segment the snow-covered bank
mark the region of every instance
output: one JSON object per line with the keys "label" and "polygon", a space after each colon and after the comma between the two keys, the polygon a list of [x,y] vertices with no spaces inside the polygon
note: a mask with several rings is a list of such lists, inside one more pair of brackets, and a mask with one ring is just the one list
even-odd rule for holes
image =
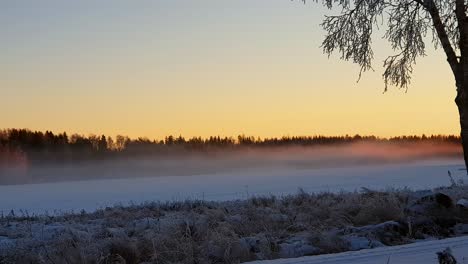
{"label": "snow-covered bank", "polygon": [[325,264],[411,264],[426,264],[437,263],[437,258],[436,253],[450,246],[459,264],[464,264],[468,263],[468,236],[463,237],[452,238],[420,242],[399,246],[384,247],[373,249],[369,249],[358,251],[340,253],[314,256],[291,259],[282,259],[262,261],[247,262],[250,264]]}
{"label": "snow-covered bank", "polygon": [[266,195],[273,194],[278,195],[296,193],[299,187],[308,192],[333,191],[351,191],[364,187],[375,189],[407,187],[417,189],[428,189],[449,184],[447,171],[451,170],[455,176],[462,174],[459,170],[461,166],[460,161],[441,160],[437,161],[390,165],[380,165],[343,168],[311,169],[280,169],[272,170],[267,168],[251,170],[240,170],[229,173],[202,175],[136,178],[96,180],[20,185],[0,186],[0,211],[7,212],[11,210],[23,210],[32,213],[39,213],[59,211],[78,211],[83,210],[90,211],[100,208],[117,204],[141,203],[147,201],[178,201],[188,199],[197,199],[217,201],[223,201],[239,199],[245,199],[253,195]]}
{"label": "snow-covered bank", "polygon": [[[359,250],[393,246],[412,243],[423,240],[468,235],[468,208],[466,204],[468,185],[455,185],[448,188],[438,188],[431,191],[390,190],[383,192],[364,189],[360,192],[318,193],[310,194],[300,191],[294,195],[279,197],[272,196],[256,197],[245,200],[222,202],[190,201],[167,203],[152,203],[127,207],[111,207],[91,213],[82,212],[75,214],[34,216],[9,213],[0,216],[0,263],[44,263],[72,263],[236,263],[257,260],[267,260],[354,251],[350,255],[350,262],[344,257],[342,263],[367,263],[359,261]],[[386,257],[378,254],[374,257]]]}

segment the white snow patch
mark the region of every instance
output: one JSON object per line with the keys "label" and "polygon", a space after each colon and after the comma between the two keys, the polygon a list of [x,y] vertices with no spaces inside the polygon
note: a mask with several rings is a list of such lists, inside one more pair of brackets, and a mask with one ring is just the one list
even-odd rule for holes
{"label": "white snow patch", "polygon": [[464,264],[468,263],[468,236],[461,237],[438,240],[419,242],[413,244],[389,247],[382,247],[374,249],[367,249],[359,251],[354,251],[335,254],[322,255],[292,259],[281,259],[275,260],[247,262],[251,264],[320,264],[383,264],[387,263],[394,264],[422,264],[437,263],[437,258],[436,253],[450,247],[460,264]]}
{"label": "white snow patch", "polygon": [[468,199],[460,199],[457,203],[457,205],[465,208],[468,208]]}

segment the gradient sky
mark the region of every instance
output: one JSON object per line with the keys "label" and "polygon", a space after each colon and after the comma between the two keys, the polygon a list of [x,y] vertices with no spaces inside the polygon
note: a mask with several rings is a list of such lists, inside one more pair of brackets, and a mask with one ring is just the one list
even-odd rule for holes
{"label": "gradient sky", "polygon": [[2,0],[0,4],[0,128],[18,128],[116,135],[143,136],[159,138],[169,134],[191,136],[227,135],[234,136],[242,133],[256,136],[364,134],[387,136],[406,134],[458,134],[458,114],[454,103],[455,85],[441,50],[428,50],[428,56],[418,61],[412,83],[407,92],[394,88],[383,94],[382,61],[391,52],[380,39],[382,33],[378,32],[374,39],[376,58],[374,64],[375,72],[367,72],[360,82],[356,83],[359,69],[356,65],[338,60],[337,56],[328,59],[319,47],[324,35],[319,23],[328,11],[319,5],[311,3],[304,5],[299,1],[281,0],[85,0],[76,1],[68,0]]}

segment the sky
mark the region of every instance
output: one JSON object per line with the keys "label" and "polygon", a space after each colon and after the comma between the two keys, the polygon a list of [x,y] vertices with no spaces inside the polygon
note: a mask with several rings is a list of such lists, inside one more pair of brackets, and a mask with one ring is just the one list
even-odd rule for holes
{"label": "sky", "polygon": [[206,137],[211,135],[232,136],[243,134],[264,137],[324,134],[328,135],[359,134],[385,136],[409,134],[459,134],[458,112],[454,103],[455,84],[442,51],[428,48],[427,57],[418,60],[411,84],[407,91],[395,87],[384,93],[382,60],[393,53],[381,38],[384,32],[377,31],[373,41],[375,48],[374,71],[365,73],[358,84],[359,67],[336,56],[326,57],[319,46],[325,34],[319,25],[328,10],[310,1],[305,6],[301,1],[279,0],[79,0],[0,0],[0,128],[23,128],[85,134],[127,135],[137,137],[161,138],[169,134]]}

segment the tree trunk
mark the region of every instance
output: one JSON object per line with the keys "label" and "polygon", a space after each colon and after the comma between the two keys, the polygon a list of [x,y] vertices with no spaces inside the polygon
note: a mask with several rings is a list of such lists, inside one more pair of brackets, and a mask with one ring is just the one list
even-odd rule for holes
{"label": "tree trunk", "polygon": [[457,96],[455,100],[456,103],[458,108],[460,119],[460,121],[461,133],[460,133],[464,159],[465,165],[465,169],[467,169],[467,175],[468,173],[468,99],[464,92],[464,90],[462,87],[458,87],[457,92]]}

